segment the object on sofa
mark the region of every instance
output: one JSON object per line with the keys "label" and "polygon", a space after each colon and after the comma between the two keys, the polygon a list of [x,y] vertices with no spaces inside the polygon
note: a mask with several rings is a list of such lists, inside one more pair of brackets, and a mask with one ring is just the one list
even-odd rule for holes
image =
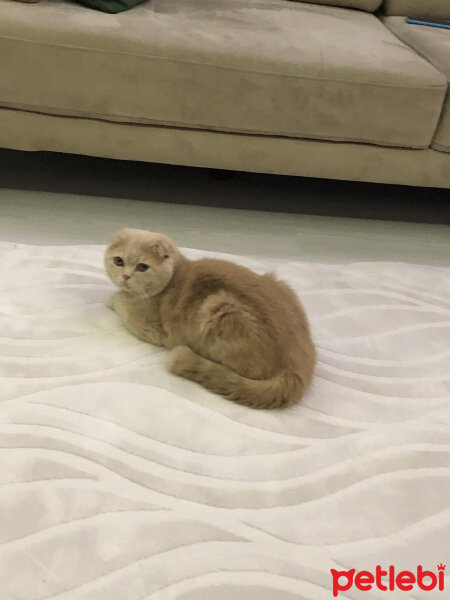
{"label": "object on sofa", "polygon": [[147,0],[75,0],[80,4],[82,4],[90,8],[104,12],[114,14],[126,11],[139,5]]}
{"label": "object on sofa", "polygon": [[[88,7],[97,10],[108,13],[115,14],[131,9],[147,0],[73,0]],[[17,1],[27,3],[35,3],[41,0],[15,0]]]}
{"label": "object on sofa", "polygon": [[387,21],[388,27],[366,9],[381,4],[370,0],[339,0],[339,4],[356,4],[360,10],[284,0],[153,0],[118,16],[82,10],[76,4],[62,0],[44,0],[31,7],[8,1],[0,3],[0,146],[19,149],[60,151],[126,159],[307,176],[450,187],[450,153],[447,149],[447,120],[444,110],[449,82],[443,66],[400,40],[398,33]]}

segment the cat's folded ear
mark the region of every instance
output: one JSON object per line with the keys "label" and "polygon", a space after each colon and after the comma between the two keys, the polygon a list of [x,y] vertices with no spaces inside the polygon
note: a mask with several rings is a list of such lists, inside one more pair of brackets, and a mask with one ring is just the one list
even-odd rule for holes
{"label": "cat's folded ear", "polygon": [[174,256],[177,252],[175,246],[169,238],[164,237],[158,240],[152,245],[152,249],[155,254],[162,259],[167,259]]}

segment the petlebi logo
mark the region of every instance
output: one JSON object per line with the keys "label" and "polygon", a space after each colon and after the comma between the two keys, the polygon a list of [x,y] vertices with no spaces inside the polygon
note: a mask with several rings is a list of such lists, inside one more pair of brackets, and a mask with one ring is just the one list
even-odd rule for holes
{"label": "petlebi logo", "polygon": [[346,591],[354,587],[361,591],[370,591],[374,587],[382,591],[392,591],[396,590],[407,591],[419,588],[424,591],[428,591],[435,590],[444,591],[445,582],[444,578],[446,565],[440,563],[437,567],[437,572],[426,570],[420,564],[414,572],[404,570],[397,572],[395,566],[391,565],[385,569],[377,565],[374,573],[370,571],[362,571],[356,572],[355,568],[345,571],[331,570],[333,589],[333,596],[337,597],[340,592]]}

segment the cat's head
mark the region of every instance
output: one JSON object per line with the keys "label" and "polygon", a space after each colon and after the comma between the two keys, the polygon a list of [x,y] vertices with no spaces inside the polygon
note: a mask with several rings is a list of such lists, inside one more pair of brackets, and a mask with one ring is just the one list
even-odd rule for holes
{"label": "cat's head", "polygon": [[122,290],[140,296],[153,296],[161,292],[169,283],[172,277],[176,260],[180,255],[170,238],[162,234],[136,229],[127,229],[122,230],[115,235],[105,253],[105,265],[106,271],[112,282]]}

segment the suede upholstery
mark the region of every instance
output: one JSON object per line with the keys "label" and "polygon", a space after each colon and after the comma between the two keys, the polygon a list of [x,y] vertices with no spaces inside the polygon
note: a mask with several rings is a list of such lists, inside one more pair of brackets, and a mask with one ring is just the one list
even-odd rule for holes
{"label": "suede upholstery", "polygon": [[450,19],[450,0],[384,0],[383,8],[387,15],[420,16],[429,16],[439,18]]}
{"label": "suede upholstery", "polygon": [[445,75],[448,81],[448,90],[441,117],[435,136],[432,143],[433,147],[441,151],[450,152],[450,31],[439,29],[408,24],[403,17],[385,17],[384,22],[387,27],[404,42],[410,46],[417,52],[424,57]]}
{"label": "suede upholstery", "polygon": [[429,149],[423,150],[413,150],[381,147],[367,144],[342,143],[224,133],[186,129],[136,125],[80,118],[60,117],[16,110],[0,109],[0,147],[37,151],[44,150],[149,162],[157,162],[225,169],[361,181],[450,188],[450,154]]}
{"label": "suede upholstery", "polygon": [[[44,0],[32,6],[5,0],[0,1],[0,147],[34,151],[57,151],[123,159],[272,173],[422,186],[450,187],[449,101],[442,112],[447,90],[448,52],[441,33],[423,28],[412,31],[405,28],[404,19],[386,18],[387,28],[367,12],[337,8],[283,0],[153,0],[127,13],[112,16],[90,11],[65,0]],[[334,4],[355,4],[368,11],[375,2],[359,0],[335,0]],[[394,11],[407,2],[392,0],[387,7]],[[437,7],[440,0],[421,0],[417,4]]]}
{"label": "suede upholstery", "polygon": [[370,12],[374,12],[377,8],[378,9],[382,2],[382,0],[297,0],[295,1],[306,2],[312,4],[320,4],[341,7],[358,9],[363,10]]}
{"label": "suede upholstery", "polygon": [[352,141],[390,146],[425,148],[429,146],[438,122],[447,86],[445,76],[400,41],[373,15],[360,11],[278,0],[155,0],[117,16],[83,10],[72,2],[44,0],[40,4],[28,5],[8,1],[0,3],[0,106],[52,114],[87,117],[112,121],[339,141]]}

